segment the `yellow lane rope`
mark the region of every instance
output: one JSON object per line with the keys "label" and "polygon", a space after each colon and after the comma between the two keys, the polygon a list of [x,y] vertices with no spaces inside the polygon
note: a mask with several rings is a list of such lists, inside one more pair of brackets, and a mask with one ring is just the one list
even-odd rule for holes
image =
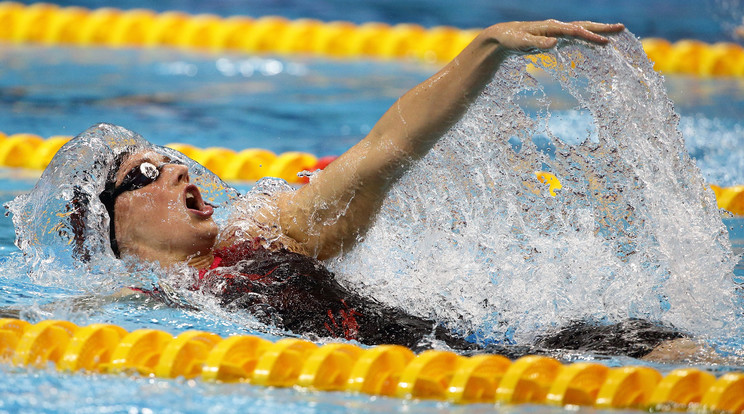
{"label": "yellow lane rope", "polygon": [[[210,14],[191,15],[176,11],[158,13],[144,9],[123,10],[112,8],[90,10],[78,7],[61,7],[53,4],[37,3],[28,6],[14,2],[0,2],[0,40],[18,43],[111,47],[169,47],[217,52],[225,51],[251,53],[306,54],[344,58],[369,57],[388,59],[412,58],[434,63],[450,61],[476,36],[480,29],[462,29],[446,26],[427,28],[414,24],[392,25],[374,22],[358,25],[344,21],[324,22],[312,19],[291,20],[276,16],[258,17],[236,16],[225,18]],[[643,39],[643,45],[650,59],[656,63],[656,69],[665,74],[686,74],[702,76],[744,76],[744,48],[734,43],[720,43],[710,44],[695,40],[683,40],[672,43],[662,39]]]}
{"label": "yellow lane rope", "polygon": [[[165,145],[181,152],[203,165],[225,181],[255,181],[265,176],[282,178],[290,183],[299,184],[307,182],[307,178],[297,175],[303,171],[314,171],[322,169],[335,159],[335,156],[318,157],[309,153],[293,151],[277,154],[265,149],[251,148],[238,151],[220,147],[199,148],[188,144],[172,143]],[[58,149],[73,137],[67,136],[53,136],[45,139],[37,135],[23,133],[7,136],[0,131],[0,167],[23,168],[35,170],[42,170],[47,166]],[[744,185],[725,187],[711,185],[717,199],[718,207],[737,215],[744,216]],[[555,191],[561,189],[561,184],[556,176],[548,172],[535,172],[539,181],[549,186],[549,191],[552,196],[556,195]]]}
{"label": "yellow lane rope", "polygon": [[259,386],[290,387],[322,391],[342,391],[403,398],[441,400],[459,404],[478,403],[517,404],[524,403],[605,408],[680,409],[740,412],[744,409],[744,373],[734,372],[715,378],[712,374],[693,368],[679,368],[664,376],[653,368],[641,366],[609,367],[596,363],[582,362],[565,365],[552,358],[543,356],[526,356],[513,361],[498,355],[484,354],[466,357],[445,351],[429,350],[416,355],[409,348],[393,345],[382,345],[364,349],[349,343],[331,343],[320,346],[302,339],[288,338],[273,342],[254,336],[240,335],[223,338],[213,333],[191,330],[174,337],[166,332],[153,329],[141,329],[130,332],[116,325],[96,324],[80,327],[68,321],[48,320],[32,324],[18,319],[0,319],[0,360],[19,366],[44,367],[53,362],[60,371],[82,371],[92,373],[135,373],[163,378],[196,378],[212,382],[241,382]]}
{"label": "yellow lane rope", "polygon": [[[296,175],[300,172],[322,169],[336,157],[331,156],[319,158],[312,154],[294,151],[276,154],[268,150],[252,148],[239,151],[218,147],[202,149],[187,144],[174,143],[166,145],[183,153],[206,167],[224,180],[231,181],[255,181],[265,176],[282,178],[291,183],[304,183],[307,179]],[[53,136],[45,139],[37,135],[23,133],[7,136],[0,131],[0,166],[41,170],[47,166],[57,151],[73,137],[67,136]]]}

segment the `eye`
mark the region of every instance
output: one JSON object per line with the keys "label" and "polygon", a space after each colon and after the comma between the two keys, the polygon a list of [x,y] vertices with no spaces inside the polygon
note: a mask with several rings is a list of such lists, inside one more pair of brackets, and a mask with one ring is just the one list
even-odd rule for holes
{"label": "eye", "polygon": [[156,181],[160,174],[160,167],[155,166],[153,163],[145,161],[131,169],[124,178],[121,184],[113,190],[112,197],[115,198],[124,192],[136,190],[144,187]]}
{"label": "eye", "polygon": [[127,191],[141,188],[155,181],[159,175],[159,170],[155,165],[149,162],[143,162],[142,164],[132,169],[122,183],[120,187]]}
{"label": "eye", "polygon": [[145,176],[147,178],[151,180],[155,180],[158,176],[159,172],[157,167],[151,163],[147,162],[143,162],[139,167],[141,174]]}

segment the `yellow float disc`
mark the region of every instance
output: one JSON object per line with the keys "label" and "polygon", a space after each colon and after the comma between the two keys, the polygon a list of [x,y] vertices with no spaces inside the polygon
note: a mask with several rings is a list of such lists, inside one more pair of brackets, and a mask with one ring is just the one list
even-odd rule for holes
{"label": "yellow float disc", "polygon": [[121,15],[108,38],[108,45],[111,47],[124,47],[143,46],[147,43],[149,34],[155,22],[155,13],[149,10],[143,9],[133,9],[125,12]]}
{"label": "yellow float disc", "polygon": [[202,370],[202,364],[206,359],[213,348],[221,339],[217,334],[193,330],[184,332],[168,343],[164,348],[155,369],[155,375],[162,378],[172,378],[183,377],[188,379],[196,377],[200,375]]}
{"label": "yellow float disc", "polygon": [[544,183],[549,185],[549,191],[551,196],[555,197],[556,195],[555,190],[559,190],[563,188],[558,178],[553,174],[548,172],[538,171],[535,174],[540,182]]}
{"label": "yellow float disc", "polygon": [[443,399],[449,387],[449,383],[460,363],[464,358],[452,352],[431,350],[427,350],[420,354],[408,364],[401,374],[396,391],[396,397],[403,398]]}
{"label": "yellow float disc", "polygon": [[17,319],[0,319],[0,361],[8,361],[12,357],[16,350],[17,345],[25,331],[29,329],[31,325],[27,322]]}
{"label": "yellow float disc", "polygon": [[344,343],[331,343],[314,350],[305,362],[299,375],[297,385],[318,390],[331,391],[345,389],[349,376],[354,365],[357,360],[362,353],[362,349],[355,345]]}
{"label": "yellow float disc", "polygon": [[715,382],[715,378],[712,374],[693,368],[683,368],[674,370],[661,380],[655,389],[648,403],[654,405],[666,403],[674,403],[682,405],[687,405],[691,403],[699,403],[704,395]]}
{"label": "yellow float disc", "polygon": [[446,396],[448,400],[457,403],[495,402],[495,392],[501,379],[512,362],[505,357],[498,355],[484,355],[477,355],[461,360],[457,369],[449,385]]}
{"label": "yellow float disc", "polygon": [[253,22],[252,18],[241,16],[233,16],[226,19],[220,28],[218,36],[215,40],[217,42],[225,49],[235,51],[243,50],[242,42],[251,29]]}
{"label": "yellow float disc", "polygon": [[592,406],[595,403],[597,395],[609,372],[609,368],[603,365],[585,362],[581,362],[564,367],[553,383],[546,397],[546,402],[555,405],[561,406],[569,404],[574,405]]}
{"label": "yellow float disc", "polygon": [[111,362],[108,367],[108,372],[122,372],[128,370],[135,370],[144,375],[148,375],[153,373],[165,346],[173,340],[173,336],[167,332],[151,329],[140,329],[132,332],[122,338],[118,345],[114,350],[111,357]]}
{"label": "yellow float disc", "polygon": [[193,159],[220,177],[222,177],[226,165],[229,165],[232,160],[236,155],[235,151],[230,149],[219,147],[210,147],[196,153]]}
{"label": "yellow float disc", "polygon": [[[176,46],[179,42],[179,36],[183,28],[191,17],[185,13],[171,11],[158,14],[153,22],[150,30],[145,39],[145,45],[150,47],[163,46]],[[181,151],[188,156],[187,152]],[[166,145],[170,147],[172,144]]]}
{"label": "yellow float disc", "polygon": [[176,41],[176,45],[185,48],[192,48],[206,50],[219,51],[222,49],[222,45],[218,43],[217,38],[222,22],[218,16],[209,14],[203,14],[191,17],[181,29]]}
{"label": "yellow float disc", "polygon": [[268,176],[281,178],[290,183],[297,183],[301,181],[297,174],[302,171],[312,169],[317,163],[317,158],[311,154],[300,152],[285,152],[278,156],[276,160],[273,161],[267,173]]}
{"label": "yellow float disc", "polygon": [[68,136],[52,136],[41,143],[36,149],[33,157],[28,167],[35,169],[44,169],[51,161],[54,156],[61,147],[72,138]]}
{"label": "yellow float disc", "polygon": [[78,28],[88,16],[89,10],[79,7],[67,7],[60,10],[51,17],[42,42],[48,45],[63,44],[75,44],[79,42],[79,32]]}
{"label": "yellow float disc", "polygon": [[744,373],[727,373],[714,382],[710,389],[706,392],[701,401],[701,405],[705,408],[711,410],[722,411],[734,413],[740,413],[744,411]]}
{"label": "yellow float disc", "polygon": [[77,329],[66,348],[64,353],[56,367],[60,370],[76,371],[81,369],[89,371],[99,371],[99,364],[108,364],[111,359],[111,354],[118,345],[122,338],[127,335],[127,331],[117,325],[103,324],[95,324]]}
{"label": "yellow float disc", "polygon": [[347,391],[360,392],[373,395],[384,395],[391,396],[395,394],[400,376],[409,362],[414,359],[415,354],[407,348],[396,345],[382,345],[363,351],[353,368],[349,378]]}
{"label": "yellow float disc", "polygon": [[543,403],[551,385],[562,369],[562,365],[553,358],[541,356],[525,356],[513,362],[502,378],[496,391],[496,401],[504,403]]}
{"label": "yellow float disc", "polygon": [[657,371],[648,367],[639,367],[630,366],[626,367],[616,368],[611,369],[604,384],[597,395],[596,406],[600,408],[614,408],[641,407],[647,404],[653,391],[662,378],[661,374]]}
{"label": "yellow float disc", "polygon": [[91,12],[78,29],[80,31],[78,38],[81,45],[102,45],[107,44],[113,27],[117,24],[123,11],[112,8],[100,8]]}
{"label": "yellow float disc", "polygon": [[180,152],[189,158],[194,159],[200,155],[201,149],[189,144],[179,143],[170,143],[164,146],[175,150]]}
{"label": "yellow float disc", "polygon": [[321,21],[313,19],[299,19],[294,21],[290,22],[282,37],[277,41],[276,50],[279,53],[289,54],[290,53],[309,53],[313,51],[314,45],[321,29],[324,25]]}
{"label": "yellow float disc", "polygon": [[245,380],[249,381],[253,374],[254,370],[259,358],[272,344],[271,342],[256,336],[233,336],[218,343],[210,352],[204,362],[201,375],[202,379],[209,381],[215,381],[232,382]]}
{"label": "yellow float disc", "polygon": [[267,349],[259,359],[253,374],[252,384],[265,386],[288,387],[295,385],[295,383],[309,354],[318,347],[311,342],[293,338],[286,338],[276,342]]}
{"label": "yellow float disc", "polygon": [[255,181],[267,175],[271,165],[277,158],[276,154],[270,151],[262,149],[246,149],[238,153],[224,166],[222,178],[226,180],[238,180]]}
{"label": "yellow float disc", "polygon": [[21,16],[25,10],[25,6],[19,3],[13,2],[0,2],[0,39],[7,40],[12,40],[14,31],[15,31]]}
{"label": "yellow float disc", "polygon": [[39,43],[44,40],[49,23],[53,18],[60,6],[44,3],[37,3],[29,6],[20,14],[13,31],[13,40],[17,42],[30,42]]}
{"label": "yellow float disc", "polygon": [[22,336],[16,348],[15,354],[12,360],[14,364],[21,365],[31,365],[39,367],[43,366],[48,362],[57,362],[63,354],[71,338],[78,328],[75,324],[65,321],[47,320],[38,323],[28,328]]}
{"label": "yellow float disc", "polygon": [[[719,208],[722,208],[736,215],[744,215],[744,185],[738,185],[720,189],[718,193],[717,203]],[[2,143],[0,143],[0,150],[2,147]]]}
{"label": "yellow float disc", "polygon": [[31,165],[34,157],[35,150],[43,143],[43,139],[37,135],[29,134],[15,134],[8,137],[4,140],[0,141],[0,165],[11,167],[27,167]]}

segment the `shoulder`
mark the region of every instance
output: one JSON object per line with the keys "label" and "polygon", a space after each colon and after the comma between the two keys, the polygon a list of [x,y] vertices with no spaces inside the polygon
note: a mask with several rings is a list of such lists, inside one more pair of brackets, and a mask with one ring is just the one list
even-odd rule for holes
{"label": "shoulder", "polygon": [[301,243],[285,234],[280,223],[280,209],[279,204],[283,194],[275,194],[250,197],[237,202],[234,210],[220,234],[216,245],[217,249],[226,248],[247,242],[258,242],[265,248],[271,250],[286,249],[293,252],[308,255],[308,253]]}

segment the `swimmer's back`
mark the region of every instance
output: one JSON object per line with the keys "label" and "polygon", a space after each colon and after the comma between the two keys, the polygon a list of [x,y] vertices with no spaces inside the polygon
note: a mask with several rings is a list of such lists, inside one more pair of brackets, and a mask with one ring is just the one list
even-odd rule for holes
{"label": "swimmer's back", "polygon": [[433,321],[411,315],[401,309],[383,305],[369,298],[365,298],[341,286],[323,264],[313,258],[284,249],[267,249],[258,241],[247,241],[215,251],[215,261],[210,269],[202,272],[196,288],[210,293],[220,298],[222,306],[228,309],[248,311],[261,322],[288,330],[298,334],[322,337],[333,337],[359,341],[365,344],[397,344],[417,349],[423,339],[430,337],[442,340],[456,348],[469,348],[473,345],[452,335]]}

